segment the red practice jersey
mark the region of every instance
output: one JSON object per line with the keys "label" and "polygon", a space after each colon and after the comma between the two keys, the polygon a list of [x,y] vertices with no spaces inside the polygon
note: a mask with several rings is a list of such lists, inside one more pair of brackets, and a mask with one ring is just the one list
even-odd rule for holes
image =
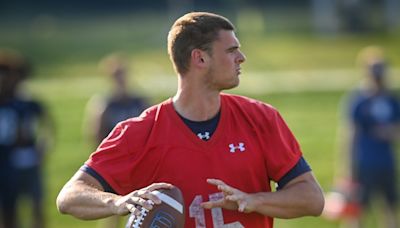
{"label": "red practice jersey", "polygon": [[243,213],[217,208],[206,210],[200,207],[201,202],[220,199],[222,195],[215,187],[206,182],[206,178],[217,178],[234,187],[248,193],[263,192],[271,191],[270,180],[278,181],[282,177],[298,162],[301,156],[301,152],[298,142],[278,112],[271,106],[258,101],[240,96],[221,94],[221,116],[216,130],[210,140],[206,141],[202,140],[187,127],[173,108],[172,98],[145,111],[141,116],[119,123],[106,139],[101,143],[96,152],[92,154],[86,164],[93,169],[113,188],[116,193],[123,195],[157,182],[167,182],[175,185],[181,189],[184,195],[186,220],[185,227],[208,228],[218,228],[230,224],[230,227],[268,228],[273,226],[272,218],[256,213]]}

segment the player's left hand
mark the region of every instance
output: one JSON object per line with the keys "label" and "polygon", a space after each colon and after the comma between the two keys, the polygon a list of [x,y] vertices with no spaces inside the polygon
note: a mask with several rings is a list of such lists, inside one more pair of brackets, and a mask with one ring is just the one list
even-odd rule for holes
{"label": "player's left hand", "polygon": [[255,211],[255,200],[253,195],[246,193],[228,185],[222,181],[218,179],[207,179],[208,183],[216,186],[224,194],[224,198],[217,201],[210,201],[202,203],[201,205],[203,208],[210,209],[217,207],[220,207],[226,209],[233,210],[237,210],[241,212],[249,213]]}

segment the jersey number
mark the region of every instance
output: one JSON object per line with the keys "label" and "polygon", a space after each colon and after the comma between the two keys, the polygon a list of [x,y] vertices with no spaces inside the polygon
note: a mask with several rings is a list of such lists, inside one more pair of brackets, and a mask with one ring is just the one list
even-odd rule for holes
{"label": "jersey number", "polygon": [[[189,215],[190,217],[195,219],[196,228],[206,228],[205,217],[204,209],[199,205],[203,202],[202,196],[201,195],[197,195],[193,200],[189,208]],[[213,227],[216,228],[244,228],[244,227],[240,222],[236,222],[227,224],[224,224],[223,217],[222,209],[220,208],[213,208],[211,210],[213,223]],[[209,200],[212,201],[217,201],[223,198],[223,193],[215,193],[209,195]]]}

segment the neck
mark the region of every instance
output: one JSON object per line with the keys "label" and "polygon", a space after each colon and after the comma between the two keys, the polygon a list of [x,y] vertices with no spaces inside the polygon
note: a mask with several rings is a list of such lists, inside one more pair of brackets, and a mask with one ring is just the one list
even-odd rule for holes
{"label": "neck", "polygon": [[221,104],[219,91],[212,91],[203,86],[196,86],[201,84],[190,83],[186,83],[180,76],[178,83],[178,90],[176,94],[173,98],[173,102],[175,110],[181,115],[186,118],[190,120],[197,121],[204,121],[210,119],[216,115],[220,109]]}
{"label": "neck", "polygon": [[386,88],[383,84],[379,83],[370,83],[367,88],[370,94],[375,95],[382,94],[386,92]]}
{"label": "neck", "polygon": [[123,98],[128,97],[129,94],[127,88],[123,86],[116,86],[113,91],[112,93],[114,97]]}

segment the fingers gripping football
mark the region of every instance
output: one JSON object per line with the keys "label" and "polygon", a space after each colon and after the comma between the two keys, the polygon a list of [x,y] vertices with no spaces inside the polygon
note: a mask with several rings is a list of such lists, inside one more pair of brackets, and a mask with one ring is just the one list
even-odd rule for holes
{"label": "fingers gripping football", "polygon": [[156,183],[138,190],[136,190],[118,199],[115,204],[115,214],[120,215],[127,215],[128,213],[132,213],[136,215],[140,215],[140,210],[142,207],[148,210],[152,209],[154,204],[160,204],[161,200],[157,196],[152,193],[152,191],[165,188],[168,189],[172,187],[172,184],[162,183]]}

